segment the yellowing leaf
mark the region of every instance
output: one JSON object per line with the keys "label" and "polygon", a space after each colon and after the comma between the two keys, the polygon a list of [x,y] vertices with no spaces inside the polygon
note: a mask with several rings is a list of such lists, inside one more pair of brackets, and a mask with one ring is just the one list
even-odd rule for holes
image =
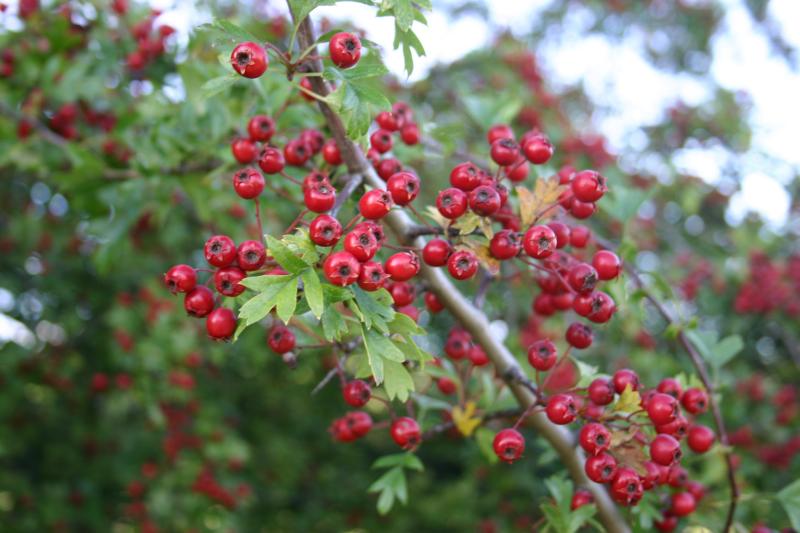
{"label": "yellowing leaf", "polygon": [[480,229],[484,236],[489,240],[493,239],[494,233],[491,221],[488,217],[482,217],[480,220]]}
{"label": "yellowing leaf", "polygon": [[[550,210],[545,216],[545,210],[558,201],[559,196],[565,187],[560,185],[558,177],[554,176],[548,179],[541,178],[537,180],[533,192],[521,186],[515,188],[519,200],[520,208],[520,216],[523,227],[528,227],[538,218],[546,218],[551,214]],[[555,210],[552,210],[552,214],[555,214]]]}
{"label": "yellowing leaf", "polygon": [[469,437],[480,424],[482,420],[481,417],[475,416],[476,404],[472,401],[468,401],[463,409],[459,406],[454,407],[451,412],[451,415],[455,425],[462,435]]}
{"label": "yellowing leaf", "polygon": [[452,228],[457,229],[462,236],[468,235],[474,232],[481,224],[482,218],[472,212],[467,212],[458,219],[452,226]]}
{"label": "yellowing leaf", "polygon": [[611,411],[613,412],[620,411],[628,413],[633,413],[642,409],[641,404],[641,399],[638,391],[633,390],[630,384],[628,384],[617,401],[612,407]]}
{"label": "yellowing leaf", "polygon": [[425,215],[437,223],[440,227],[444,228],[448,227],[450,221],[443,216],[441,214],[436,207],[432,206],[427,206],[425,210]]}
{"label": "yellowing leaf", "polygon": [[611,442],[610,446],[613,448],[624,444],[632,440],[636,434],[638,430],[636,426],[631,426],[626,429],[611,429]]}

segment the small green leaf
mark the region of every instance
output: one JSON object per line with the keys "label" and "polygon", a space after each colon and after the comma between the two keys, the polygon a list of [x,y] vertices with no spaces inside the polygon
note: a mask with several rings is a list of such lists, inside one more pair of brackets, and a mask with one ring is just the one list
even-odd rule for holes
{"label": "small green leaf", "polygon": [[235,73],[231,73],[231,74],[210,79],[201,86],[201,92],[204,98],[210,98],[228,89],[242,78]]}
{"label": "small green leaf", "polygon": [[265,291],[269,286],[279,284],[285,284],[286,282],[291,276],[287,275],[264,275],[258,276],[247,277],[241,280],[239,283],[247,288],[260,292]]}
{"label": "small green leaf", "polygon": [[420,471],[424,470],[424,467],[421,461],[412,452],[401,453],[393,454],[381,457],[373,463],[372,468],[388,468],[396,466],[399,466]]}
{"label": "small green leaf", "polygon": [[367,292],[354,285],[352,289],[354,295],[364,323],[367,329],[375,328],[384,333],[389,333],[388,323],[393,321],[396,313],[392,307],[393,300],[390,294],[384,288],[374,292]]}
{"label": "small green leaf", "polygon": [[384,360],[384,381],[383,385],[389,400],[397,399],[402,402],[407,402],[410,392],[414,391],[414,383],[412,377],[404,366],[400,363],[390,360]]}
{"label": "small green leaf", "polygon": [[342,336],[347,333],[347,325],[339,310],[330,305],[324,309],[321,318],[324,337],[329,341],[336,341],[341,340]]}
{"label": "small green leaf", "polygon": [[800,530],[800,478],[784,488],[776,494],[777,500],[780,502],[789,518],[791,524],[794,529]]}
{"label": "small green leaf", "polygon": [[403,313],[395,313],[393,320],[388,325],[390,332],[406,335],[424,335],[426,331],[422,328],[407,315]]}
{"label": "small green leaf", "polygon": [[292,317],[297,306],[297,298],[298,278],[294,275],[280,291],[276,297],[276,314],[286,325]]}
{"label": "small green leaf", "polygon": [[495,436],[495,432],[488,428],[484,427],[480,427],[475,431],[475,435],[474,437],[479,448],[483,456],[490,464],[495,464],[499,462],[499,459],[493,448],[493,443]]}
{"label": "small green leaf", "polygon": [[266,238],[268,252],[285,270],[291,274],[298,274],[310,265],[304,261],[292,252],[287,245],[268,234]]}
{"label": "small green leaf", "polygon": [[316,318],[320,319],[324,310],[324,298],[321,284],[317,273],[313,268],[309,268],[302,272],[301,278],[303,282],[304,290],[304,296],[308,304],[310,309]]}
{"label": "small green leaf", "polygon": [[362,327],[362,335],[365,340],[365,346],[367,358],[372,375],[377,385],[380,385],[384,379],[384,366],[383,364],[384,360],[381,356],[381,354],[370,348],[370,345],[367,341],[367,332]]}
{"label": "small green leaf", "polygon": [[278,294],[286,287],[294,283],[296,290],[296,277],[292,276],[262,276],[265,278],[275,278],[279,281],[265,285],[263,290],[258,294],[243,304],[239,311],[239,319],[245,328],[259,321],[272,311],[277,303]]}
{"label": "small green leaf", "polygon": [[400,363],[404,362],[407,358],[391,339],[374,330],[367,330],[364,335],[364,341],[367,348],[368,352],[373,353],[382,358]]}

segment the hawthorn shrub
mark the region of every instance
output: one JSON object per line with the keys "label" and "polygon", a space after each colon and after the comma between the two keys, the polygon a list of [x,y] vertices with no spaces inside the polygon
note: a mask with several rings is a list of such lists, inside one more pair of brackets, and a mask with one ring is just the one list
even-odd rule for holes
{"label": "hawthorn shrub", "polygon": [[[18,325],[0,360],[0,522],[7,531],[340,530],[347,528],[414,530],[670,531],[695,526],[711,531],[800,528],[798,470],[797,324],[800,259],[787,234],[768,231],[756,219],[731,227],[723,216],[730,197],[701,180],[676,174],[660,180],[622,166],[588,122],[593,104],[576,91],[557,91],[537,62],[536,49],[509,35],[410,86],[390,79],[379,48],[354,28],[316,19],[315,8],[335,1],[289,0],[289,17],[232,10],[193,31],[187,44],[157,12],[120,1],[53,4],[21,1],[1,38],[0,125],[2,184],[0,306]],[[669,13],[637,3],[588,1],[579,9],[629,26],[693,30],[654,59],[666,68],[691,71],[686,52],[707,52],[722,7],[681,5]],[[735,99],[720,89],[717,108],[709,112],[677,104],[648,134],[647,155],[664,157],[700,138],[745,152],[748,123]],[[425,46],[416,35],[430,2],[369,2],[377,16],[392,18],[409,74]],[[565,14],[563,5],[547,9],[542,24]]]}

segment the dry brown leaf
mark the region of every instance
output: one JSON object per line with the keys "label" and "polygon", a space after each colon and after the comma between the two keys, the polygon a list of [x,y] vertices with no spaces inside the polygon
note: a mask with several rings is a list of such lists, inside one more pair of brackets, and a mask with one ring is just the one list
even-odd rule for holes
{"label": "dry brown leaf", "polygon": [[645,453],[644,448],[639,442],[632,440],[611,449],[619,464],[628,466],[632,468],[639,474],[643,476],[647,475],[647,469],[643,464],[649,460],[649,456]]}
{"label": "dry brown leaf", "polygon": [[519,200],[520,210],[520,216],[523,227],[528,227],[538,218],[548,218],[550,211],[545,217],[545,210],[557,201],[561,193],[566,188],[559,184],[558,176],[554,176],[548,179],[542,178],[537,179],[533,192],[521,186],[515,188]]}

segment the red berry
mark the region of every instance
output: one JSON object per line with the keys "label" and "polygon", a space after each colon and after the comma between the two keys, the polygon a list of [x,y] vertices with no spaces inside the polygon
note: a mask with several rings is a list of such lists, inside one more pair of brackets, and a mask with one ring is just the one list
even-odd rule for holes
{"label": "red berry", "polygon": [[588,218],[593,215],[596,210],[596,204],[583,202],[577,200],[573,200],[569,208],[570,212],[572,216],[578,219],[584,219]]}
{"label": "red berry", "polygon": [[525,442],[523,437],[520,432],[512,428],[506,428],[497,433],[493,441],[493,448],[497,457],[501,460],[510,464],[519,459],[522,455],[525,449]]}
{"label": "red berry", "polygon": [[573,322],[568,328],[565,335],[566,341],[575,348],[580,349],[584,349],[590,346],[593,340],[593,334],[590,327],[578,322]]}
{"label": "red berry", "polygon": [[248,139],[240,138],[234,140],[231,145],[232,154],[237,161],[242,164],[248,164],[254,161],[257,155],[257,149],[255,144]]}
{"label": "red berry", "polygon": [[418,125],[414,123],[409,123],[402,127],[400,134],[401,139],[405,144],[410,146],[418,144],[420,139],[420,134]]}
{"label": "red berry", "polygon": [[650,456],[652,461],[657,464],[665,466],[669,466],[680,460],[682,454],[680,448],[680,443],[672,436],[665,434],[659,434],[654,437],[650,444]]}
{"label": "red berry", "polygon": [[614,389],[610,381],[604,378],[597,378],[591,382],[588,388],[588,395],[590,400],[594,403],[601,406],[610,404],[614,398]]}
{"label": "red berry", "polygon": [[292,166],[301,167],[308,161],[312,154],[309,145],[301,139],[293,139],[284,146],[283,155],[286,163]]}
{"label": "red berry", "polygon": [[[660,520],[655,520],[653,523],[657,530],[664,533],[670,533],[676,529],[679,521],[677,517],[667,512],[665,512]],[[770,531],[766,533],[771,533],[771,529]]]}
{"label": "red berry", "polygon": [[465,280],[474,276],[479,266],[477,258],[473,252],[469,250],[461,250],[450,255],[447,264],[450,275],[457,280]]}
{"label": "red berry", "polygon": [[708,409],[708,397],[706,392],[698,388],[689,388],[681,395],[681,404],[688,412],[695,415],[703,413]]}
{"label": "red berry", "polygon": [[355,65],[359,60],[361,56],[361,43],[358,37],[354,34],[350,33],[341,32],[334,35],[329,42],[329,52],[331,60],[334,64],[340,68],[346,69]]}
{"label": "red berry", "polygon": [[658,433],[662,433],[670,435],[679,440],[685,436],[689,429],[689,425],[687,419],[682,415],[678,415],[672,422],[662,425],[657,425],[655,428]]}
{"label": "red berry", "polygon": [[639,380],[638,376],[634,371],[627,369],[618,370],[613,376],[612,380],[615,392],[621,395],[628,386],[635,391],[639,389]]}
{"label": "red berry", "polygon": [[517,183],[524,181],[528,177],[530,170],[528,163],[524,158],[519,158],[515,163],[504,168],[504,172],[510,181]]}
{"label": "red berry", "polygon": [[514,133],[512,129],[509,125],[503,124],[497,124],[490,127],[487,133],[487,140],[490,145],[494,143],[495,141],[506,138],[513,139],[514,137]]}
{"label": "red berry", "polygon": [[339,286],[346,286],[356,282],[359,278],[361,266],[357,259],[351,253],[344,251],[339,251],[328,256],[323,263],[323,270],[326,277],[331,284]]}
{"label": "red berry", "polygon": [[692,425],[688,431],[688,435],[687,442],[691,450],[697,453],[706,453],[714,443],[715,437],[713,430],[703,425]]}
{"label": "red berry", "polygon": [[361,407],[367,404],[371,397],[371,388],[369,384],[362,380],[352,380],[345,384],[343,388],[343,396],[346,403],[357,408]]}
{"label": "red berry", "polygon": [[236,330],[236,319],[232,309],[221,307],[210,312],[206,318],[206,327],[208,335],[213,338],[218,340],[230,338]]}
{"label": "red berry", "polygon": [[360,227],[362,228],[356,228],[350,232],[345,236],[344,245],[345,250],[353,255],[359,261],[363,262],[372,259],[380,248],[380,245],[370,228]]}
{"label": "red berry", "polygon": [[651,461],[645,461],[643,464],[646,474],[642,478],[643,487],[646,491],[652,488],[660,481],[663,466],[657,465]]}
{"label": "red berry", "polygon": [[461,190],[456,188],[449,188],[441,191],[438,195],[436,201],[437,208],[442,216],[449,219],[455,219],[463,215],[467,208],[468,203],[467,194]]}
{"label": "red berry", "polygon": [[487,355],[481,346],[477,344],[473,344],[468,351],[467,356],[471,363],[475,366],[483,366],[487,365],[490,361]]}
{"label": "red berry", "polygon": [[367,291],[374,291],[383,287],[387,277],[382,266],[379,262],[367,261],[361,265],[361,269],[359,274],[358,283],[359,287]]}
{"label": "red berry", "polygon": [[589,423],[582,427],[579,436],[579,442],[582,448],[590,455],[598,455],[608,450],[611,444],[611,435],[608,429],[603,425],[599,423]]}
{"label": "red berry", "polygon": [[334,188],[330,185],[322,183],[304,190],[304,201],[306,208],[315,213],[322,213],[328,211],[333,208],[336,198],[336,194]]}
{"label": "red berry", "polygon": [[420,188],[420,181],[417,176],[409,172],[398,172],[390,177],[387,183],[387,189],[391,195],[392,199],[397,205],[404,206],[412,202],[418,195]]}
{"label": "red berry", "polygon": [[235,243],[230,237],[223,235],[216,235],[207,240],[204,247],[204,253],[206,261],[213,266],[222,268],[231,264],[236,258],[237,249]]}
{"label": "red berry", "polygon": [[587,458],[584,467],[585,473],[589,479],[597,483],[609,483],[613,478],[617,469],[617,462],[614,457],[606,453],[601,453]]}
{"label": "red berry", "polygon": [[196,285],[197,279],[195,269],[188,265],[180,264],[172,267],[165,273],[164,278],[165,283],[170,291],[174,294],[180,292],[186,292],[191,291]]}
{"label": "red berry", "polygon": [[536,259],[541,259],[546,258],[552,255],[556,248],[557,240],[556,236],[552,229],[543,225],[530,227],[525,234],[523,240],[523,246],[527,255]]}
{"label": "red berry", "polygon": [[302,190],[305,191],[310,188],[312,188],[321,185],[332,186],[328,176],[325,172],[314,170],[307,174],[304,178],[302,184]]}
{"label": "red berry", "polygon": [[233,176],[233,185],[236,193],[243,199],[253,199],[260,195],[264,188],[265,183],[262,175],[256,170],[252,168],[246,168],[236,172]]}
{"label": "red berry", "polygon": [[447,377],[441,377],[436,380],[437,387],[442,394],[446,395],[450,395],[454,394],[457,390],[457,384],[451,379]]}
{"label": "red berry", "polygon": [[605,250],[601,250],[596,252],[592,260],[592,264],[596,270],[600,280],[610,280],[616,278],[620,273],[622,268],[622,264],[618,256],[613,252]]}
{"label": "red berry", "polygon": [[646,406],[647,413],[653,424],[657,426],[670,423],[675,420],[679,412],[679,408],[677,400],[673,397],[669,395],[661,393],[656,393],[648,399]]}
{"label": "red berry", "polygon": [[200,318],[208,315],[213,310],[214,304],[214,297],[212,291],[206,287],[201,285],[196,287],[187,293],[184,298],[184,308],[189,315]]}
{"label": "red berry", "polygon": [[320,214],[309,224],[309,236],[311,241],[318,246],[333,246],[338,242],[342,235],[342,227],[339,221],[335,218],[326,214]]}
{"label": "red berry", "polygon": [[544,339],[534,342],[528,349],[528,361],[536,370],[543,371],[549,371],[555,364],[557,360],[557,350],[555,345],[548,339]]}
{"label": "red berry", "polygon": [[376,117],[375,121],[379,127],[388,131],[393,132],[398,129],[398,125],[393,114],[387,111],[381,111]]}
{"label": "red berry", "polygon": [[682,389],[680,383],[676,379],[670,378],[664,378],[657,387],[658,392],[668,394],[672,396],[677,399],[679,399],[682,393]]}
{"label": "red berry", "polygon": [[361,231],[366,230],[371,232],[379,245],[383,244],[386,239],[383,229],[380,223],[372,221],[365,221],[357,224],[353,229],[353,231]]}
{"label": "red berry", "polygon": [[322,153],[323,158],[329,165],[336,166],[342,164],[342,159],[340,150],[334,139],[330,139],[323,144]]}
{"label": "red berry", "polygon": [[549,420],[556,424],[563,425],[571,423],[577,416],[577,408],[573,397],[568,394],[556,394],[549,399],[546,406],[546,413]]}
{"label": "red berry", "polygon": [[378,129],[371,134],[370,139],[370,146],[376,150],[379,153],[383,154],[391,150],[393,143],[391,132],[382,129]]}
{"label": "red berry", "polygon": [[613,499],[623,505],[635,505],[641,498],[643,494],[643,488],[641,480],[636,471],[628,467],[620,467],[617,471],[611,483],[611,488],[610,492]]}
{"label": "red berry", "polygon": [[706,489],[702,483],[693,480],[691,481],[687,481],[686,485],[686,489],[689,493],[693,495],[696,501],[698,502],[702,500],[706,493]]}
{"label": "red berry", "polygon": [[372,420],[368,413],[361,411],[348,412],[344,419],[345,422],[356,439],[364,436],[372,429]]}
{"label": "red berry", "polygon": [[421,442],[421,432],[419,424],[413,419],[408,417],[401,417],[394,420],[391,425],[390,432],[392,438],[402,449],[412,449]]}
{"label": "red berry", "polygon": [[427,308],[431,313],[438,313],[444,309],[444,305],[440,302],[435,294],[431,292],[426,292],[424,295],[424,301]]}
{"label": "red berry", "polygon": [[279,173],[284,170],[285,162],[282,152],[278,149],[273,147],[264,147],[259,156],[258,164],[262,171],[270,175]]}
{"label": "red berry", "polygon": [[581,248],[585,247],[588,243],[591,237],[591,231],[587,227],[580,225],[576,225],[571,228],[570,235],[570,245],[576,248]]}
{"label": "red berry", "polygon": [[479,168],[470,162],[464,162],[454,167],[450,174],[450,184],[456,188],[467,192],[473,190],[481,184],[482,177],[482,173]]}
{"label": "red berry", "polygon": [[361,198],[359,202],[359,210],[362,216],[369,220],[377,220],[382,218],[389,213],[393,204],[392,197],[386,190],[374,189],[365,193]]}
{"label": "red berry", "polygon": [[588,490],[584,489],[577,489],[574,493],[572,497],[571,502],[570,509],[574,511],[575,510],[586,505],[592,504],[594,501],[593,495]]}
{"label": "red berry", "polygon": [[586,263],[578,263],[570,269],[567,279],[572,289],[581,294],[588,294],[592,292],[597,284],[598,280],[598,273],[592,266]]}
{"label": "red berry", "polygon": [[237,263],[240,268],[245,271],[250,271],[257,270],[264,265],[266,258],[266,252],[264,246],[260,241],[248,240],[239,244],[237,251]]}
{"label": "red berry", "polygon": [[266,51],[259,45],[253,42],[244,42],[239,44],[233,49],[230,59],[231,64],[236,72],[242,76],[249,78],[257,78],[264,74],[267,69],[269,61]]}
{"label": "red berry", "polygon": [[266,115],[256,115],[251,118],[247,127],[251,140],[262,142],[268,142],[274,134],[276,130],[274,120],[270,117]]}
{"label": "red berry", "polygon": [[564,248],[570,241],[570,229],[567,225],[560,222],[555,221],[547,224],[548,227],[553,230],[556,236],[557,243],[556,247],[559,249]]}
{"label": "red berry", "polygon": [[444,350],[448,357],[454,360],[459,360],[467,357],[470,349],[472,345],[471,338],[468,333],[462,330],[454,330],[450,332],[445,343]]}
{"label": "red berry", "polygon": [[678,488],[685,486],[688,480],[688,474],[684,468],[677,464],[674,464],[668,468],[668,483],[671,487]]}
{"label": "red berry", "polygon": [[540,134],[538,135],[530,136],[522,143],[522,150],[527,160],[534,164],[544,164],[552,157],[554,150],[553,146],[546,136]]}
{"label": "red berry", "polygon": [[403,282],[393,282],[388,288],[393,300],[394,305],[399,308],[412,304],[416,296],[416,290],[413,284]]}
{"label": "red berry", "polygon": [[494,234],[490,242],[489,247],[490,254],[495,258],[501,260],[505,260],[513,258],[517,256],[521,249],[521,240],[518,233],[508,230],[502,230]]}
{"label": "red berry", "polygon": [[572,179],[571,185],[572,191],[576,199],[582,202],[593,203],[600,199],[607,190],[605,182],[605,178],[595,171],[589,170],[576,173]]}
{"label": "red berry", "polygon": [[672,495],[670,511],[674,516],[681,517],[686,516],[694,512],[696,505],[695,497],[690,492],[679,492]]}
{"label": "red berry", "polygon": [[469,206],[473,212],[481,216],[490,216],[497,212],[501,206],[501,197],[497,190],[491,186],[481,185],[469,192]]}
{"label": "red berry", "polygon": [[444,266],[452,252],[452,248],[448,242],[442,239],[433,239],[424,246],[422,254],[425,264],[432,266]]}
{"label": "red berry", "polygon": [[507,166],[513,164],[517,159],[520,154],[520,149],[516,142],[510,138],[501,138],[492,142],[490,150],[491,159],[500,166]]}
{"label": "red berry", "polygon": [[302,131],[299,136],[300,140],[305,143],[314,156],[322,150],[325,140],[324,136],[319,130],[312,128],[307,128]]}
{"label": "red berry", "polygon": [[420,264],[418,256],[414,252],[408,251],[395,253],[387,259],[384,265],[385,270],[392,280],[397,281],[406,281],[412,278],[418,274],[420,269]]}
{"label": "red berry", "polygon": [[244,292],[245,288],[239,282],[247,276],[243,270],[236,266],[229,266],[217,270],[214,275],[214,281],[217,291],[225,296],[234,297]]}
{"label": "red berry", "polygon": [[402,164],[397,160],[393,158],[382,159],[379,163],[376,170],[378,174],[384,181],[388,181],[391,176],[403,170]]}
{"label": "red berry", "polygon": [[294,334],[289,328],[282,324],[275,324],[268,333],[267,340],[269,346],[271,350],[280,355],[284,354],[293,350],[296,344],[296,338]]}
{"label": "red berry", "polygon": [[593,322],[598,323],[604,323],[610,320],[616,310],[616,305],[612,298],[607,294],[601,291],[597,291],[588,295],[590,302],[589,307],[589,311],[586,317]]}

